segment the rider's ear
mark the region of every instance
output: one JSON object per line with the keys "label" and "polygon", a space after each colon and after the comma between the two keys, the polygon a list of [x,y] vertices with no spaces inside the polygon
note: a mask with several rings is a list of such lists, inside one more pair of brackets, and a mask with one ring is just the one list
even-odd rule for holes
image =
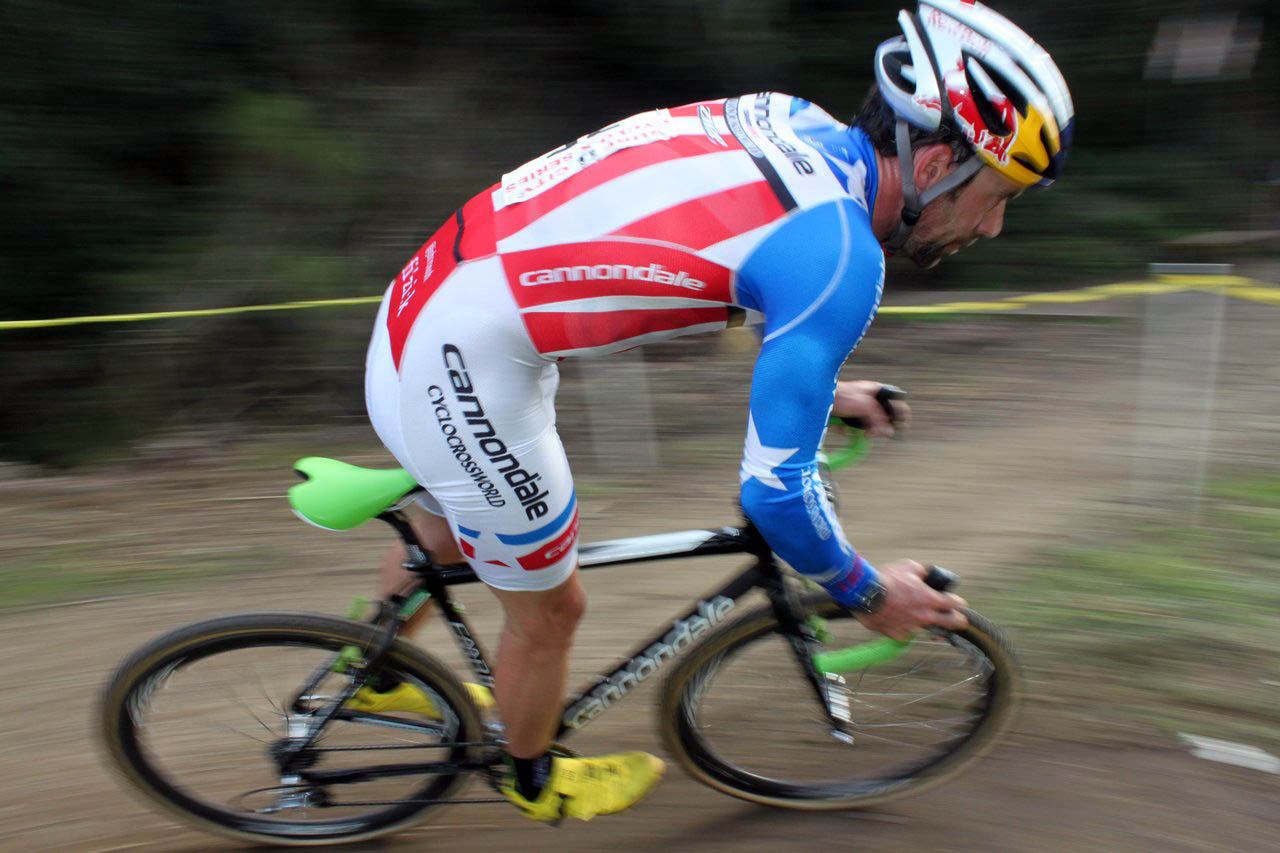
{"label": "rider's ear", "polygon": [[914,158],[915,172],[915,179],[918,190],[923,191],[935,184],[949,173],[952,167],[952,151],[949,145],[941,144],[934,144],[917,149]]}

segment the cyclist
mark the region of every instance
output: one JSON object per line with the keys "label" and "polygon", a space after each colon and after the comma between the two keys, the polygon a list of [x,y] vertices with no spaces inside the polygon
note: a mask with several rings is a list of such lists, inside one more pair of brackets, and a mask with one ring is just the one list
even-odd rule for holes
{"label": "cyclist", "polygon": [[[742,508],[777,553],[876,630],[901,638],[924,626],[963,627],[962,599],[927,588],[920,563],[905,559],[874,568],[848,544],[825,496],[815,459],[829,413],[866,418],[874,435],[892,430],[874,398],[877,383],[837,382],[838,371],[870,324],[880,300],[886,254],[903,254],[925,268],[979,239],[998,236],[1007,203],[1028,187],[1049,185],[1058,176],[1070,141],[1073,108],[1065,82],[1048,54],[1003,16],[971,0],[926,0],[897,18],[904,34],[881,44],[875,55],[876,88],[851,127],[797,97],[768,92],[656,110],[616,122],[519,167],[462,206],[412,258],[387,289],[369,349],[366,388],[370,417],[381,440],[428,493],[413,514],[414,527],[437,562],[469,561],[505,608],[493,697],[504,721],[513,770],[505,795],[531,818],[546,820],[619,812],[645,795],[662,774],[662,761],[642,752],[587,758],[550,758],[548,750],[563,699],[571,642],[586,601],[576,570],[578,514],[569,466],[553,423],[559,359],[615,352],[674,336],[760,322],[762,342],[753,375],[740,480]],[[435,712],[421,690],[385,677],[352,700],[369,710]],[[384,593],[406,581],[399,548],[382,563]]]}

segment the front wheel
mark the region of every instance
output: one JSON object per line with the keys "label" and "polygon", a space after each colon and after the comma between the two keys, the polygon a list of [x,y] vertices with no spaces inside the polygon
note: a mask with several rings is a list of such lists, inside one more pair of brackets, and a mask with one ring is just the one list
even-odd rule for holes
{"label": "front wheel", "polygon": [[415,822],[450,798],[482,762],[479,758],[484,738],[481,720],[461,684],[440,662],[399,641],[390,644],[380,671],[416,688],[431,704],[408,714],[354,712],[346,702],[378,634],[372,625],[310,614],[264,613],[218,619],[181,628],[143,647],[122,664],[103,692],[100,732],[110,760],[133,786],[187,823],[237,839],[272,844],[322,844],[371,838]]}
{"label": "front wheel", "polygon": [[[694,778],[727,794],[761,804],[797,809],[826,810],[866,807],[920,791],[955,774],[984,751],[1005,727],[1015,704],[1019,680],[1018,668],[1008,645],[994,625],[968,610],[970,627],[961,633],[923,634],[899,655],[857,671],[825,676],[829,703],[846,722],[833,724],[769,606],[762,607],[707,636],[672,673],[664,688],[660,723],[666,748]],[[879,638],[822,593],[804,598],[804,610],[818,620],[825,651],[861,646]]]}

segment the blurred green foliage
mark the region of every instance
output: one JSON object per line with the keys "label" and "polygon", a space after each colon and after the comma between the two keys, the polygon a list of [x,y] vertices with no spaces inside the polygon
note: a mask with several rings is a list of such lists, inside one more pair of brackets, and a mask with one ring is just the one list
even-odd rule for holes
{"label": "blurred green foliage", "polygon": [[[640,109],[767,88],[802,94],[841,116],[852,116],[867,91],[873,46],[894,33],[898,2],[785,2],[781,0],[520,3],[396,0],[289,2],[127,0],[113,4],[9,0],[0,17],[0,319],[179,309],[376,293],[449,211],[506,169],[579,134]],[[1075,91],[1079,120],[1077,152],[1060,190],[1019,201],[1007,221],[1008,236],[929,276],[899,268],[892,284],[1029,287],[1138,272],[1168,237],[1209,228],[1248,227],[1272,201],[1260,181],[1276,163],[1268,141],[1276,136],[1280,102],[1275,3],[1241,2],[1214,6],[1261,24],[1262,46],[1249,79],[1180,85],[1142,78],[1148,49],[1161,16],[1204,12],[1196,2],[1027,1],[1014,10],[1017,21],[1053,51]],[[151,430],[274,415],[315,420],[360,411],[361,354],[373,311],[359,308],[120,326],[1,333],[0,457],[61,464],[93,458]]]}

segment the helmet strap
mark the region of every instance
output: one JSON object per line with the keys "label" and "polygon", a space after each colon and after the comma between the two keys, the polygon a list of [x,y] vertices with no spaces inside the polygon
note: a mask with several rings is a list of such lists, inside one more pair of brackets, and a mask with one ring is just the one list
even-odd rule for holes
{"label": "helmet strap", "polygon": [[918,192],[914,179],[914,159],[910,141],[910,126],[906,120],[899,118],[896,123],[895,137],[899,166],[903,203],[901,217],[894,231],[883,244],[890,253],[899,251],[910,236],[925,207],[940,196],[956,188],[972,177],[983,165],[981,159],[975,155],[962,162],[949,174],[922,194]]}

